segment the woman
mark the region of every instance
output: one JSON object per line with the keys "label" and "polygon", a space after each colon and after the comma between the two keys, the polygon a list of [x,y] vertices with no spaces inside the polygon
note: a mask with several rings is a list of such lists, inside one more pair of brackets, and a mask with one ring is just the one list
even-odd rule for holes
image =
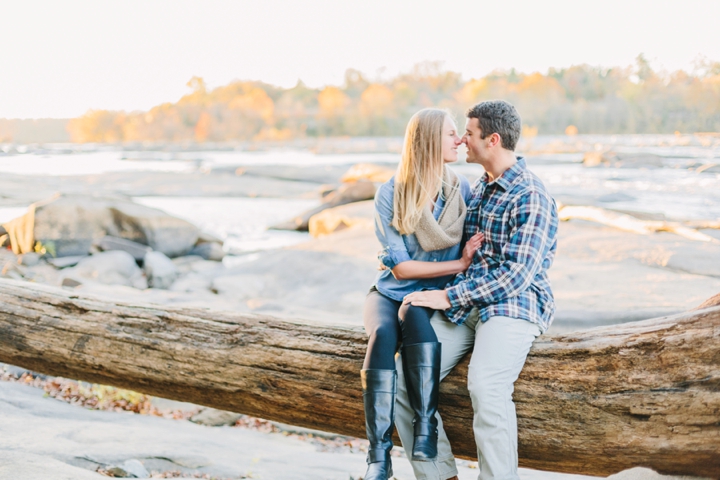
{"label": "woman", "polygon": [[467,202],[470,197],[470,186],[465,178],[456,175],[444,164],[457,161],[457,148],[461,143],[455,124],[447,112],[437,109],[424,109],[414,115],[407,126],[401,161],[395,176],[379,188],[375,198],[375,230],[383,249],[379,257],[386,269],[380,272],[366,299],[363,324],[369,337],[367,352],[361,373],[367,435],[370,442],[365,480],[386,480],[392,476],[391,457],[396,379],[394,356],[401,341],[403,365],[410,402],[414,413],[414,442],[412,450],[412,460],[431,461],[437,457],[437,422],[435,415],[437,409],[441,346],[430,324],[431,310],[413,306],[401,310],[403,297],[411,292],[427,289],[442,289],[455,274],[466,270],[482,240],[481,233],[468,240],[463,250],[461,244]]}

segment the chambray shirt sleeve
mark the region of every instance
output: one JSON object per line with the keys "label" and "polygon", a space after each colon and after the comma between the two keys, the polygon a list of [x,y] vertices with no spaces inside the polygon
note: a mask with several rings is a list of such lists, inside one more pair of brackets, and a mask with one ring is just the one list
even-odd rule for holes
{"label": "chambray shirt sleeve", "polygon": [[467,277],[446,289],[452,308],[479,306],[495,303],[517,296],[529,288],[534,278],[539,271],[550,248],[557,228],[557,217],[555,204],[549,197],[539,192],[531,192],[520,197],[511,208],[509,220],[511,230],[508,243],[502,248],[505,259],[499,267],[479,278]]}
{"label": "chambray shirt sleeve", "polygon": [[379,260],[388,268],[392,269],[400,263],[411,260],[409,253],[401,235],[391,224],[393,216],[393,196],[394,192],[392,184],[389,182],[382,185],[375,194],[375,215],[374,222],[376,235],[382,247],[382,251],[378,255]]}
{"label": "chambray shirt sleeve", "polygon": [[472,197],[472,191],[471,186],[468,180],[462,175],[458,174],[459,179],[460,183],[461,193],[466,205],[468,205]]}

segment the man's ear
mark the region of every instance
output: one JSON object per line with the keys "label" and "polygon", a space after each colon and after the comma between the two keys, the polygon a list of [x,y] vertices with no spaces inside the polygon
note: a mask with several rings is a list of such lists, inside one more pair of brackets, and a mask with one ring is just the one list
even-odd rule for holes
{"label": "man's ear", "polygon": [[500,135],[496,132],[491,134],[489,138],[489,142],[488,146],[491,147],[502,147],[502,144]]}

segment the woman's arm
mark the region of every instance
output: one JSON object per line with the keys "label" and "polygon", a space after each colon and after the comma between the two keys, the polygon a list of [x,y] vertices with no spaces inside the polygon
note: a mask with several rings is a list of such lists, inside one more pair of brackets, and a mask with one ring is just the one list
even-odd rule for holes
{"label": "woman's arm", "polygon": [[399,263],[392,268],[392,273],[395,278],[399,280],[422,279],[433,278],[456,274],[464,271],[470,266],[473,257],[475,253],[481,245],[484,237],[482,233],[477,233],[467,241],[463,250],[463,254],[461,258],[457,260],[438,262],[431,262],[410,260]]}

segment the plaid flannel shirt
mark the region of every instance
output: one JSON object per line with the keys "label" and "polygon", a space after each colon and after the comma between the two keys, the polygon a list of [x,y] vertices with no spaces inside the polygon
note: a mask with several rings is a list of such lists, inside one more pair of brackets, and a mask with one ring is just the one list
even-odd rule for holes
{"label": "plaid flannel shirt", "polygon": [[446,311],[447,318],[454,323],[463,324],[473,307],[477,307],[480,320],[484,322],[493,316],[505,316],[527,320],[538,325],[542,332],[546,331],[552,322],[555,306],[547,272],[552,264],[557,244],[558,215],[554,199],[549,195],[540,179],[527,169],[526,162],[522,157],[518,157],[518,162],[497,179],[489,184],[487,174],[475,182],[465,224],[465,235],[467,239],[479,231],[483,232],[485,237],[482,247],[474,256],[472,264],[464,274],[458,274],[446,289],[452,307]]}

